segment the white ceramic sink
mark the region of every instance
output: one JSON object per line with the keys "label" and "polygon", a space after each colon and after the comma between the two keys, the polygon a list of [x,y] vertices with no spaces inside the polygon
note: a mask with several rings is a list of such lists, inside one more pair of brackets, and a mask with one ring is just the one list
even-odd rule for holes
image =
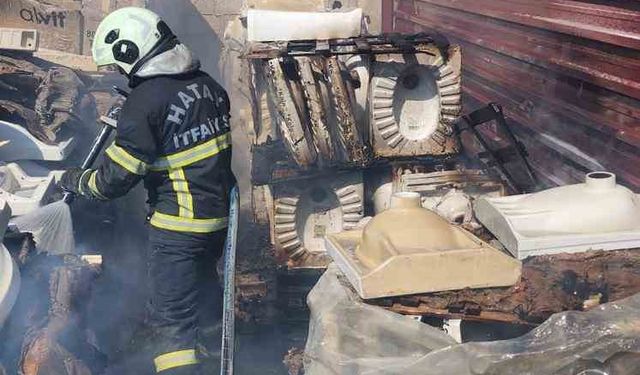
{"label": "white ceramic sink", "polygon": [[558,187],[536,193],[495,198],[483,198],[477,200],[474,209],[477,217],[501,242],[508,250],[521,259],[527,256],[565,252],[578,252],[590,250],[609,250],[640,247],[640,197],[625,187],[616,184],[615,174],[607,172],[594,172],[586,175],[585,183]]}
{"label": "white ceramic sink", "polygon": [[362,9],[357,9],[347,12],[298,12],[256,9],[249,9],[247,13],[247,32],[249,41],[282,41],[301,40],[334,39],[356,37],[361,35]]}

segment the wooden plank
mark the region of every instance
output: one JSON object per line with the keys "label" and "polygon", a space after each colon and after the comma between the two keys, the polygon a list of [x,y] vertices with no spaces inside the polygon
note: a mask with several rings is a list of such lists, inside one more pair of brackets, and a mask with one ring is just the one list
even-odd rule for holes
{"label": "wooden plank", "polygon": [[640,249],[614,251],[595,251],[573,254],[560,254],[526,258],[523,263],[523,272],[520,282],[509,288],[469,289],[372,300],[368,303],[382,306],[397,313],[411,315],[424,315],[471,320],[503,322],[518,324],[539,324],[555,313],[570,310],[584,310],[602,303],[618,300],[640,292]]}

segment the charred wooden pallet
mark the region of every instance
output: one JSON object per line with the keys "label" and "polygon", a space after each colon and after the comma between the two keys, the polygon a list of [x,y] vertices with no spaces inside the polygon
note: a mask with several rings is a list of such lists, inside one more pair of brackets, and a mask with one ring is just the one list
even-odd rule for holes
{"label": "charred wooden pallet", "polygon": [[[273,184],[283,182],[326,176],[342,171],[359,170],[363,168],[345,165],[331,169],[314,168],[300,169],[291,158],[281,141],[277,140],[258,145],[252,147],[251,181],[254,186]],[[442,170],[451,169],[450,166],[459,164],[461,159],[456,156],[446,155],[444,156],[418,156],[410,158],[382,159],[375,159],[368,162],[367,168],[390,168],[394,165],[402,165],[408,168],[423,166],[427,170]]]}
{"label": "charred wooden pallet", "polygon": [[422,33],[410,35],[403,35],[395,33],[376,36],[366,36],[342,39],[290,41],[261,43],[254,43],[243,57],[249,59],[269,59],[290,56],[315,56],[319,55],[332,56],[358,54],[414,53],[421,52],[421,45],[434,43],[446,48],[449,43],[445,40]]}
{"label": "charred wooden pallet", "polygon": [[501,322],[517,324],[537,325],[556,313],[569,310],[586,310],[602,303],[618,300],[640,292],[640,251],[633,249],[616,251],[596,251],[574,254],[559,254],[527,258],[523,263],[523,270],[520,282],[509,288],[470,289],[372,300],[367,302],[401,314],[432,316],[450,319]]}

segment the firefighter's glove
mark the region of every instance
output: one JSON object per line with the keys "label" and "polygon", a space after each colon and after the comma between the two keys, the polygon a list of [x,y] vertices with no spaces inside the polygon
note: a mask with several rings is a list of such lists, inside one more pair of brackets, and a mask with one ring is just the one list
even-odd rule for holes
{"label": "firefighter's glove", "polygon": [[72,168],[64,172],[60,179],[59,185],[62,190],[66,192],[70,192],[77,195],[83,195],[84,190],[83,186],[87,186],[87,182],[90,176],[91,170],[89,169],[76,168]]}
{"label": "firefighter's glove", "polygon": [[107,112],[106,117],[110,118],[114,120],[118,121],[119,118],[121,113],[122,107],[123,107],[126,100],[125,96],[120,95],[116,95],[111,101],[109,110]]}

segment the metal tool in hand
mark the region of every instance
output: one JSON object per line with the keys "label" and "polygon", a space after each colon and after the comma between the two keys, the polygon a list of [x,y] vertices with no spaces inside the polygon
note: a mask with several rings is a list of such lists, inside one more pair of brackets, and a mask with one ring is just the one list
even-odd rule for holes
{"label": "metal tool in hand", "polygon": [[230,199],[229,223],[224,252],[224,286],[223,309],[222,334],[221,357],[221,375],[232,375],[234,368],[235,328],[235,276],[236,254],[236,245],[238,224],[239,208],[239,194],[237,185],[231,190]]}
{"label": "metal tool in hand", "polygon": [[[83,170],[91,167],[97,158],[103,148],[104,145],[109,138],[112,132],[117,126],[117,119],[121,109],[121,105],[113,105],[106,116],[101,116],[100,119],[103,125],[98,135],[95,139],[89,152],[83,161],[81,167]],[[75,198],[75,194],[73,192],[65,191],[63,197],[63,201],[68,204],[72,203]],[[120,88],[114,87],[114,91],[126,98],[128,94]]]}

